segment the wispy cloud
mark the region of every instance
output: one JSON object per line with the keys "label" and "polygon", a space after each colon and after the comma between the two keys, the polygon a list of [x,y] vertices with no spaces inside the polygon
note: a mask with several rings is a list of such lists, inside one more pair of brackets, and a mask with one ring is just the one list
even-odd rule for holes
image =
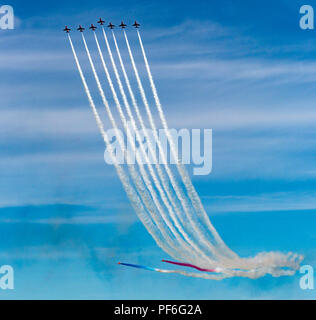
{"label": "wispy cloud", "polygon": [[49,260],[72,259],[76,259],[84,257],[84,253],[73,248],[66,248],[62,246],[59,248],[55,246],[51,245],[46,246],[26,246],[21,249],[19,248],[15,248],[8,251],[0,251],[0,258],[2,261],[7,260],[5,261],[12,260],[22,260],[26,261],[33,260]]}
{"label": "wispy cloud", "polygon": [[84,106],[81,108],[77,108],[65,110],[55,107],[48,109],[47,108],[40,110],[7,110],[9,109],[3,111],[0,119],[0,133],[3,135],[24,135],[41,134],[65,135],[80,134],[89,134],[97,132],[95,125],[94,119],[88,107]]}
{"label": "wispy cloud", "polygon": [[[315,110],[311,109],[311,103],[307,102],[301,109],[289,102],[286,106],[288,110],[284,110],[284,106],[277,103],[265,106],[265,103],[260,102],[260,107],[256,106],[252,108],[248,105],[241,105],[225,106],[221,105],[217,106],[213,106],[207,110],[207,104],[199,106],[201,112],[192,112],[192,114],[184,115],[179,121],[178,111],[169,110],[169,121],[171,127],[208,128],[212,128],[218,130],[223,129],[227,131],[239,129],[250,130],[257,129],[258,131],[267,128],[301,128],[305,126],[306,131],[308,127],[313,127],[316,121],[316,114]],[[277,133],[275,133],[273,138],[277,138]]]}
{"label": "wispy cloud", "polygon": [[313,82],[316,82],[316,63],[312,62],[308,62],[259,60],[252,59],[228,60],[211,59],[207,61],[189,62],[172,62],[168,64],[153,64],[153,68],[157,76],[164,78],[188,79],[203,80],[217,80],[229,82],[230,81],[238,81],[269,80],[271,86],[276,84]]}
{"label": "wispy cloud", "polygon": [[273,193],[268,193],[252,195],[244,195],[206,196],[202,197],[203,201],[211,214],[222,213],[247,212],[270,212],[281,211],[312,210],[316,210],[316,193],[312,192],[307,193],[293,192],[277,192]]}
{"label": "wispy cloud", "polygon": [[20,223],[27,224],[36,224],[59,225],[93,225],[112,224],[131,223],[138,222],[136,215],[123,215],[117,214],[119,215],[113,215],[109,216],[105,215],[103,216],[95,216],[91,215],[87,216],[77,216],[66,218],[56,217],[43,219],[39,218],[35,219],[22,219],[16,218],[18,219],[12,218],[0,219],[0,223],[9,224],[16,224]]}

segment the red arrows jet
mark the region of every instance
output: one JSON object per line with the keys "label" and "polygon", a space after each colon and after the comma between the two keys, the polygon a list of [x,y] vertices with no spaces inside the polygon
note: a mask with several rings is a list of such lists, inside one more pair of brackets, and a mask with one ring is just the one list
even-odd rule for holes
{"label": "red arrows jet", "polygon": [[124,24],[123,20],[119,26],[123,29],[127,27],[126,26],[128,25]]}
{"label": "red arrows jet", "polygon": [[82,32],[86,29],[84,28],[83,28],[80,24],[77,30],[81,32]]}
{"label": "red arrows jet", "polygon": [[105,21],[104,20],[103,21],[101,17],[100,19],[97,23],[101,25],[104,25]]}
{"label": "red arrows jet", "polygon": [[108,26],[108,28],[112,29],[116,26],[114,25],[110,22]]}
{"label": "red arrows jet", "polygon": [[134,21],[136,22],[132,25],[136,28],[139,28],[140,26],[139,22],[138,24],[137,21]]}
{"label": "red arrows jet", "polygon": [[68,33],[72,30],[70,29],[66,26],[64,30],[62,31],[66,31],[64,32]]}
{"label": "red arrows jet", "polygon": [[95,31],[97,27],[95,27],[92,23],[91,26],[89,28],[90,30]]}

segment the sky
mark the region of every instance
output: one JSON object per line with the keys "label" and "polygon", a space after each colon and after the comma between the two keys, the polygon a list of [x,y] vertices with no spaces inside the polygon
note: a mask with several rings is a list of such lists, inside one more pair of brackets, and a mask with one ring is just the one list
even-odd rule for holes
{"label": "sky", "polygon": [[[304,4],[316,5],[316,1],[248,1],[164,1],[95,1],[81,2],[70,0],[49,2],[27,1],[9,1],[15,12],[15,30],[0,30],[0,90],[1,94],[0,143],[0,265],[11,264],[15,271],[15,291],[0,291],[1,299],[316,299],[315,290],[305,291],[299,288],[300,273],[292,277],[274,278],[269,276],[256,280],[234,278],[217,282],[122,268],[115,263],[119,261],[162,267],[161,259],[168,258],[156,245],[133,211],[113,167],[105,164],[103,159],[104,147],[84,92],[66,35],[62,31],[65,25],[75,29],[79,23],[87,27],[101,17],[116,24],[122,20],[131,26],[135,19],[141,23],[141,33],[169,126],[176,128],[213,128],[213,171],[208,176],[192,176],[192,180],[213,223],[228,246],[244,258],[262,251],[297,252],[305,256],[303,264],[316,265],[316,139],[316,49],[316,30],[300,30],[299,25],[299,8]],[[73,31],[72,37],[89,83],[92,78],[79,34]],[[139,65],[141,58],[135,31],[129,26],[127,33]],[[122,32],[115,30],[119,43],[123,47]],[[89,32],[86,36],[89,46],[95,45]],[[105,119],[106,128],[110,128],[109,120]]]}

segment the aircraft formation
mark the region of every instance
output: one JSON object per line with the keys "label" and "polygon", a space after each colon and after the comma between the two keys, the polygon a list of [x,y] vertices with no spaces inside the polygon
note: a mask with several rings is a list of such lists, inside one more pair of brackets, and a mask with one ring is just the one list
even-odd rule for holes
{"label": "aircraft formation", "polygon": [[[101,26],[103,26],[105,23],[105,21],[101,18],[96,22]],[[107,26],[109,29],[113,30],[116,26],[110,22]],[[132,26],[136,28],[137,30],[140,26],[140,25],[136,20]],[[85,30],[85,28],[80,25],[79,26],[77,29],[79,32],[84,32]],[[125,29],[127,26],[122,20],[121,23],[119,26],[120,27],[123,29]],[[63,31],[67,33],[70,33],[71,29],[66,26],[65,27]],[[92,24],[91,25],[89,28],[90,30],[94,31],[98,28]]]}
{"label": "aircraft formation", "polygon": [[[96,104],[80,62],[81,57],[77,53],[70,34],[71,29],[66,26],[65,29],[78,71],[93,114],[102,137],[107,151],[125,191],[138,217],[157,244],[172,260],[162,260],[168,264],[183,268],[181,269],[163,269],[127,263],[118,263],[124,266],[164,273],[175,274],[205,279],[220,280],[233,277],[256,279],[269,274],[275,277],[294,275],[299,268],[304,256],[294,253],[262,252],[253,257],[242,258],[230,249],[224,242],[211,222],[186,170],[179,157],[177,146],[174,143],[157,90],[151,69],[139,30],[140,24],[135,21],[133,25],[136,29],[139,46],[143,57],[143,67],[146,71],[141,76],[138,68],[133,55],[134,46],[130,46],[128,35],[125,31],[127,25],[123,22],[119,25],[123,30],[124,37],[119,40],[125,42],[126,58],[123,60],[115,32],[105,32],[104,27],[116,28],[111,22],[107,25],[102,18],[97,22],[100,26],[107,50],[107,56],[112,66],[109,70],[98,39],[98,31],[93,34],[102,65],[96,65],[83,32],[85,28],[80,25],[77,29],[81,34],[82,41],[105,111],[113,129],[118,131],[122,123],[126,133],[123,137],[117,136],[118,145],[113,144],[105,129],[102,117]],[[170,151],[170,157],[176,160],[176,169],[168,165],[168,153],[157,133],[156,115],[167,138],[167,147]],[[123,160],[129,160],[127,143],[131,146],[135,155],[141,150],[141,158],[135,156],[135,164],[121,163],[116,156],[117,148],[126,152]],[[98,74],[98,68],[106,77],[116,109],[114,114]],[[149,159],[155,159],[158,151],[158,158],[162,160],[162,164],[152,165]],[[153,137],[147,134],[147,117]],[[92,23],[87,29],[94,31],[98,28]],[[130,82],[129,73],[137,81],[134,85]],[[148,99],[148,94],[153,100],[153,107]],[[147,84],[147,90],[143,84],[143,79]],[[140,128],[145,136],[139,135]],[[120,76],[120,71],[124,79],[124,84]],[[119,97],[123,99],[124,109]],[[124,67],[128,62],[130,68]],[[145,139],[148,143],[140,143]],[[139,98],[134,97],[138,92]],[[115,119],[120,118],[119,123]],[[114,43],[115,49],[111,48]]]}

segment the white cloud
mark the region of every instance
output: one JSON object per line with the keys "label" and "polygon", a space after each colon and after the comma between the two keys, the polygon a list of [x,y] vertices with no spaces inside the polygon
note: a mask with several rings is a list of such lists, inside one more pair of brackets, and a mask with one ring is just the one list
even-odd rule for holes
{"label": "white cloud", "polygon": [[260,106],[255,106],[251,108],[248,106],[235,105],[229,106],[221,106],[212,105],[212,108],[207,108],[207,105],[199,107],[200,112],[197,112],[197,108],[192,109],[192,114],[184,113],[179,120],[178,111],[169,110],[168,122],[170,127],[208,128],[229,130],[240,129],[257,129],[286,127],[299,128],[313,126],[316,122],[316,111],[310,108],[311,107],[310,103],[303,106],[305,107],[294,106],[290,103],[286,106],[288,110],[284,110],[284,106],[280,106],[278,103],[265,106],[261,101]]}
{"label": "white cloud", "polygon": [[65,110],[60,108],[52,109],[37,109],[23,110],[9,109],[1,111],[0,124],[0,133],[3,134],[9,135],[10,133],[15,136],[18,135],[26,135],[49,134],[58,135],[89,134],[98,132],[95,124],[95,120],[87,104],[86,108],[77,108]]}
{"label": "white cloud", "polygon": [[136,215],[131,214],[129,215],[116,215],[92,216],[93,215],[85,216],[77,216],[66,218],[62,218],[58,217],[42,219],[38,218],[39,219],[18,219],[12,218],[0,219],[0,223],[4,223],[8,224],[12,223],[35,224],[61,225],[69,224],[70,225],[80,225],[99,224],[97,225],[104,224],[114,224],[131,223],[138,222]]}
{"label": "white cloud", "polygon": [[3,260],[14,259],[33,260],[33,259],[37,260],[42,259],[49,260],[68,259],[72,259],[81,258],[84,256],[84,252],[69,248],[64,248],[63,246],[57,247],[59,246],[52,246],[46,245],[48,246],[25,246],[21,249],[17,248],[5,251],[0,251],[0,259]]}
{"label": "white cloud", "polygon": [[264,193],[251,196],[247,195],[239,196],[234,195],[216,196],[202,196],[202,200],[209,212],[213,214],[225,213],[244,212],[280,211],[301,210],[316,210],[316,193],[288,192],[277,192],[275,193]]}
{"label": "white cloud", "polygon": [[164,62],[153,64],[152,67],[156,75],[162,78],[181,79],[190,79],[207,81],[216,80],[228,82],[244,80],[245,81],[269,80],[271,85],[278,83],[293,83],[316,82],[316,63],[312,62],[302,62],[278,60],[260,59],[212,59],[206,60],[200,59],[195,62],[190,61],[170,62]]}

